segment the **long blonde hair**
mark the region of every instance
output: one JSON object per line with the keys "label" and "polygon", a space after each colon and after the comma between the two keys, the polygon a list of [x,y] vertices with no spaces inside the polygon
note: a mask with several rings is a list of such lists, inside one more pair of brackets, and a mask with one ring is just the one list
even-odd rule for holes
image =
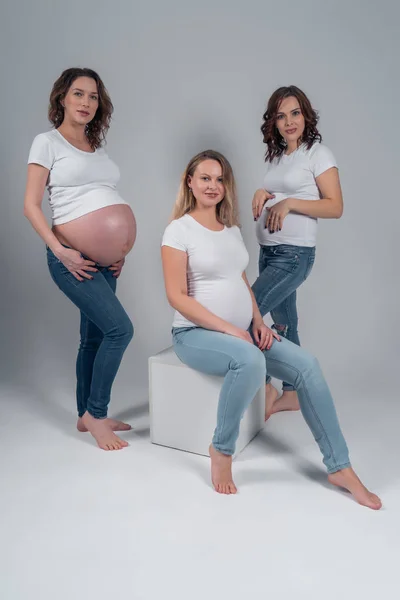
{"label": "long blonde hair", "polygon": [[216,214],[219,221],[223,224],[229,227],[236,225],[239,226],[238,211],[238,205],[235,181],[232,168],[228,160],[221,154],[213,150],[206,150],[198,154],[190,160],[182,176],[179,190],[175,204],[172,219],[178,219],[193,210],[196,205],[196,200],[188,184],[188,177],[192,177],[197,167],[204,161],[209,159],[217,161],[220,165],[222,169],[222,176],[225,189],[225,194],[223,199],[216,207]]}

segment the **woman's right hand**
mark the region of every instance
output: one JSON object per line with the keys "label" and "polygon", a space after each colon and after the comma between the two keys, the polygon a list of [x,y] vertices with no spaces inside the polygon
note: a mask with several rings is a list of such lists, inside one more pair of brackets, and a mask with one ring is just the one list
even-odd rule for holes
{"label": "woman's right hand", "polygon": [[271,199],[275,198],[275,195],[268,192],[264,189],[258,189],[255,193],[253,197],[252,204],[252,208],[254,220],[257,220],[260,216],[262,212],[264,206],[267,201]]}
{"label": "woman's right hand", "polygon": [[252,344],[254,343],[252,338],[249,332],[243,329],[236,327],[232,325],[224,332],[227,333],[227,334],[241,339]]}
{"label": "woman's right hand", "polygon": [[95,268],[95,262],[84,259],[78,250],[62,247],[62,250],[57,251],[56,256],[68,270],[78,281],[82,281],[85,279],[94,279],[88,272],[97,272],[97,268]]}

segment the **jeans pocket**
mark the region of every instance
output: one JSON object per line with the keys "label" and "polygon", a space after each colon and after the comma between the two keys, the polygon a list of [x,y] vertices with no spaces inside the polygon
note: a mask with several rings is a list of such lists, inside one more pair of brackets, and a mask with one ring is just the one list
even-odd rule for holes
{"label": "jeans pocket", "polygon": [[272,266],[281,269],[290,273],[294,273],[298,269],[300,262],[300,254],[296,246],[289,246],[279,245],[274,247],[273,255],[268,263]]}

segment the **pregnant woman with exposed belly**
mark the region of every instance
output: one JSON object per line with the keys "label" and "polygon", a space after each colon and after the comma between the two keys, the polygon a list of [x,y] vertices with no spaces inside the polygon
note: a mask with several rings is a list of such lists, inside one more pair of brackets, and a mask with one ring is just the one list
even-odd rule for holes
{"label": "pregnant woman with exposed belly", "polygon": [[[134,245],[136,234],[136,223],[131,208],[119,195],[116,188],[119,178],[119,169],[110,159],[102,146],[110,123],[113,106],[101,78],[93,70],[73,68],[64,71],[54,85],[50,98],[49,119],[55,128],[36,137],[30,150],[24,213],[47,246],[47,260],[51,276],[63,293],[80,309],[81,317],[80,333],[81,337],[76,367],[77,385],[78,431],[89,431],[103,450],[117,450],[128,444],[113,432],[130,429],[129,425],[106,417],[112,386],[124,353],[133,335],[132,323],[116,296],[116,283],[127,255]],[[43,193],[47,185],[53,224],[50,229],[42,210]]]}

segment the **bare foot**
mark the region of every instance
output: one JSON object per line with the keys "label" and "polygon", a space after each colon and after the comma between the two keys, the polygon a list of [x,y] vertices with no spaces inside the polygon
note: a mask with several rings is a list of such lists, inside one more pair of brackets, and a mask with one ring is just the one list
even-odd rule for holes
{"label": "bare foot", "polygon": [[118,450],[129,445],[128,443],[116,436],[107,422],[107,419],[96,419],[87,412],[82,416],[82,423],[95,439],[100,448],[106,450]]}
{"label": "bare foot", "polygon": [[335,473],[327,475],[329,482],[335,486],[343,488],[351,493],[359,504],[378,511],[382,506],[382,503],[379,497],[369,491],[362,483],[352,468],[345,468]]}
{"label": "bare foot", "polygon": [[235,494],[237,490],[232,478],[232,456],[225,455],[219,452],[210,444],[209,450],[211,461],[211,472],[212,482],[216,491],[222,494]]}
{"label": "bare foot", "polygon": [[265,421],[267,421],[274,412],[274,406],[276,403],[279,393],[271,383],[267,383],[265,387]]}
{"label": "bare foot", "polygon": [[282,396],[274,402],[272,409],[271,414],[274,414],[283,411],[296,411],[300,410],[300,407],[296,390],[288,390],[283,392]]}
{"label": "bare foot", "polygon": [[[109,418],[103,420],[108,424],[112,431],[127,431],[132,429],[132,427],[128,424],[121,421]],[[77,428],[79,432],[88,432],[88,430],[83,423],[82,418],[78,418],[77,424]]]}

